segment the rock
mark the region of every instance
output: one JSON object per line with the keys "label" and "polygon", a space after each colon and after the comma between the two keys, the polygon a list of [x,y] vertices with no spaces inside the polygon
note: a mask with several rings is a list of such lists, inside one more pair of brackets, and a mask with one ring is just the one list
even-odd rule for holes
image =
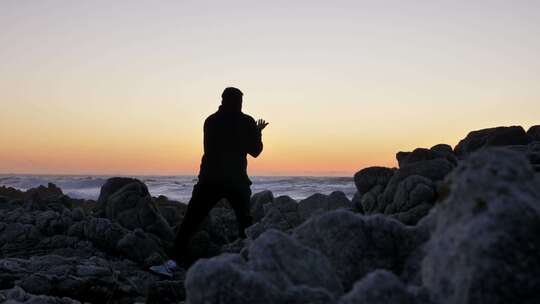
{"label": "rock", "polygon": [[219,246],[230,243],[234,241],[238,238],[239,234],[239,228],[234,211],[229,208],[218,207],[212,209],[209,214],[207,223],[206,228],[212,240],[212,242],[218,244]]}
{"label": "rock", "polygon": [[400,183],[391,203],[385,205],[384,214],[390,215],[405,224],[414,225],[429,212],[436,199],[436,191],[434,183],[430,180],[424,177],[416,175],[411,175]]}
{"label": "rock", "polygon": [[167,242],[172,242],[175,236],[172,230],[166,221],[159,212],[145,185],[141,182],[135,179],[121,178],[111,178],[103,185],[98,202],[98,214],[102,215],[109,219],[116,221],[125,228],[132,230],[140,228],[147,232],[155,234],[163,240]]}
{"label": "rock", "polygon": [[491,148],[472,154],[450,175],[447,181],[448,192],[445,197],[430,214],[433,220],[431,238],[425,248],[426,255],[422,263],[422,281],[437,303],[535,303],[540,301],[538,291],[540,287],[540,260],[538,256],[540,245],[540,185],[527,159],[518,153],[503,149]]}
{"label": "rock", "polygon": [[383,270],[377,270],[370,273],[365,277],[356,283],[351,291],[340,299],[338,303],[341,304],[369,304],[373,303],[382,304],[413,304],[417,303],[414,295],[409,292],[404,284],[393,273]]}
{"label": "rock", "polygon": [[21,191],[12,187],[0,186],[0,196],[3,197],[7,198],[7,201],[14,199],[23,199],[24,197],[24,192]]}
{"label": "rock", "polygon": [[454,153],[454,152],[451,146],[447,144],[437,144],[430,148],[430,150],[443,154],[453,155]]}
{"label": "rock", "polygon": [[28,259],[0,259],[0,273],[13,275],[18,283],[26,292],[34,294],[60,295],[83,302],[95,302],[102,303],[107,301],[124,303],[133,302],[137,298],[144,298],[148,293],[147,287],[153,284],[155,277],[137,269],[135,264],[123,261],[116,261],[110,258],[106,259],[93,257],[88,259],[75,257],[69,258],[52,255],[45,255]]}
{"label": "rock", "polygon": [[320,251],[328,258],[338,275],[345,290],[350,290],[355,282],[370,272],[379,269],[386,269],[400,274],[405,260],[412,251],[424,241],[417,234],[414,228],[410,228],[395,220],[380,215],[370,216],[363,216],[346,210],[336,210],[324,214],[318,217],[312,218],[294,230],[293,236],[307,247]]}
{"label": "rock", "polygon": [[500,127],[484,129],[470,132],[467,136],[458,143],[454,150],[457,156],[462,157],[462,158],[471,153],[481,148],[492,146],[524,145],[530,143],[532,139],[521,126],[512,126],[510,127]]}
{"label": "rock", "polygon": [[284,233],[274,230],[269,230],[263,234],[249,246],[248,261],[244,260],[240,255],[234,255],[226,254],[206,260],[200,260],[188,271],[186,279],[187,301],[191,303],[324,303],[330,302],[343,293],[343,289],[339,280],[326,257],[317,251],[308,248]]}
{"label": "rock", "polygon": [[437,159],[422,161],[409,164],[399,169],[393,177],[392,177],[383,193],[382,198],[384,204],[390,204],[392,201],[398,188],[400,183],[408,177],[412,175],[416,175],[424,177],[431,180],[433,182],[442,181],[446,176],[449,173],[453,170],[454,166],[447,159],[438,158]]}
{"label": "rock", "polygon": [[540,141],[540,125],[534,125],[536,126],[532,126],[528,129],[527,134],[528,135],[534,140],[536,141]]}
{"label": "rock", "polygon": [[11,304],[25,303],[32,304],[80,304],[80,302],[67,297],[56,297],[40,295],[34,295],[26,292],[20,287],[15,287],[8,290],[4,290],[0,291],[0,300],[2,303]]}
{"label": "rock", "polygon": [[38,215],[35,219],[36,226],[43,234],[48,235],[52,235],[61,234],[65,232],[72,224],[72,220],[70,216],[64,216],[56,212],[51,210],[47,210],[38,214]]}
{"label": "rock", "polygon": [[251,208],[251,214],[253,218],[254,221],[257,222],[261,220],[264,216],[264,205],[273,202],[274,198],[273,194],[270,190],[266,190],[254,194],[251,198],[251,204],[250,202]]}
{"label": "rock", "polygon": [[326,195],[317,193],[303,200],[298,203],[298,211],[300,218],[304,221],[308,219],[315,212],[319,210],[324,212],[341,208],[348,208],[352,207],[351,203],[343,192],[339,191],[333,191],[330,195]]}
{"label": "rock", "polygon": [[34,199],[32,200],[43,201],[54,200],[60,198],[58,197],[63,196],[63,194],[62,190],[52,183],[48,183],[48,184],[47,188],[41,185],[38,187],[27,190],[24,196],[25,200]]}
{"label": "rock", "polygon": [[364,214],[365,212],[361,203],[362,197],[362,195],[357,191],[354,195],[351,201],[352,206],[354,211],[359,213]]}
{"label": "rock", "polygon": [[153,255],[157,254],[161,256],[162,260],[166,260],[166,255],[156,242],[150,238],[140,229],[137,229],[126,234],[123,238],[118,241],[117,246],[118,250],[131,259],[142,263]]}
{"label": "rock", "polygon": [[125,186],[132,183],[136,183],[140,185],[141,196],[150,195],[146,185],[137,179],[132,178],[116,177],[112,177],[114,178],[109,178],[101,188],[99,198],[98,197],[96,212],[99,213],[105,213],[105,206],[110,196]]}
{"label": "rock", "polygon": [[171,227],[177,226],[181,223],[187,209],[187,205],[177,201],[170,200],[164,196],[159,196],[155,201],[159,211],[164,218]]}
{"label": "rock", "polygon": [[261,233],[269,229],[274,229],[282,231],[288,231],[300,225],[302,221],[298,213],[298,203],[293,199],[287,196],[280,196],[274,200],[271,204],[264,204],[264,210],[265,216],[260,222],[246,229],[246,235],[251,239],[257,238]]}
{"label": "rock", "polygon": [[87,221],[78,223],[71,227],[68,233],[73,236],[79,236],[74,232],[77,226],[81,226],[82,237],[89,240],[97,246],[110,252],[115,252],[117,249],[117,244],[129,231],[121,226],[106,219],[100,218],[91,218]]}
{"label": "rock", "polygon": [[[416,149],[411,152],[398,152],[396,155],[400,168],[414,163],[424,161],[436,159],[441,158],[447,160],[454,165],[457,165],[457,159],[454,154],[450,147],[446,145],[437,145],[430,149],[420,148]],[[447,149],[450,148],[450,151]]]}
{"label": "rock", "polygon": [[244,260],[238,255],[225,254],[208,260],[201,260],[194,264],[188,271],[185,282],[186,292],[186,302],[191,304],[208,303],[220,303],[224,304],[231,303],[245,304],[258,303],[279,303],[282,298],[280,291],[264,278],[262,274],[249,270]]}
{"label": "rock", "polygon": [[306,286],[312,288],[321,288],[326,290],[335,296],[339,295],[343,293],[343,288],[335,272],[327,258],[318,251],[308,248],[302,245],[297,241],[282,232],[274,230],[269,230],[253,241],[249,248],[248,261],[249,269],[263,275],[263,277],[279,289],[285,289],[291,286]]}
{"label": "rock", "polygon": [[383,167],[368,167],[357,172],[354,176],[354,181],[359,193],[361,195],[366,193],[379,184],[383,189],[387,185],[393,175],[394,175],[395,171],[394,169]]}

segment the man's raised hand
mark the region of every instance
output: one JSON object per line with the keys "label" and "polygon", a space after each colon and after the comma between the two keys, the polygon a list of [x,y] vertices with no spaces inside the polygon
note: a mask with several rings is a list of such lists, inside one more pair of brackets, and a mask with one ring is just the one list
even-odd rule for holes
{"label": "man's raised hand", "polygon": [[262,119],[258,119],[256,123],[256,127],[261,131],[266,127],[269,123],[268,123],[264,120]]}

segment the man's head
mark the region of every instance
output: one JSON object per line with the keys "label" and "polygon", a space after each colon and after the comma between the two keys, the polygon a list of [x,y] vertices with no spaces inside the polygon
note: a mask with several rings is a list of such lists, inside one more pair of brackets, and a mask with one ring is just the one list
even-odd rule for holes
{"label": "man's head", "polygon": [[221,96],[222,96],[222,103],[223,107],[227,108],[228,110],[241,111],[242,106],[243,94],[238,88],[231,87],[227,87],[223,92]]}

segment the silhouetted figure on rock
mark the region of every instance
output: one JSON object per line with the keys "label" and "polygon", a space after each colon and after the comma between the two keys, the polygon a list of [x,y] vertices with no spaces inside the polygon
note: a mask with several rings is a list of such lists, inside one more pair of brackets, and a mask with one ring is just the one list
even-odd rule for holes
{"label": "silhouetted figure on rock", "polygon": [[245,238],[244,230],[252,224],[252,219],[250,214],[251,182],[247,174],[247,154],[255,157],[259,156],[263,149],[263,144],[261,138],[261,131],[269,124],[262,120],[255,121],[251,116],[242,113],[243,94],[238,88],[229,87],[222,92],[222,103],[217,112],[209,116],[204,123],[204,153],[201,164],[198,182],[194,187],[191,198],[185,215],[177,234],[171,259],[162,265],[151,267],[153,271],[166,275],[171,275],[171,271],[176,267],[176,262],[184,259],[190,239],[196,232],[199,226],[217,202],[224,198],[228,201],[234,210],[239,225],[239,237]]}

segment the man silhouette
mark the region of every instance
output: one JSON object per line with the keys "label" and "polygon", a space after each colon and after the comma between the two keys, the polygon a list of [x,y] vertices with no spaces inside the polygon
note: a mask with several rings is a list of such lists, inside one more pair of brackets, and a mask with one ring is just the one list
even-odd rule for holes
{"label": "man silhouette", "polygon": [[204,153],[200,167],[198,182],[193,188],[192,197],[188,205],[186,213],[178,231],[170,260],[159,266],[152,266],[151,271],[170,276],[176,267],[176,262],[185,259],[189,240],[195,233],[198,227],[218,201],[225,198],[233,208],[236,216],[239,228],[239,237],[245,238],[244,230],[252,224],[252,219],[250,214],[251,182],[247,174],[247,154],[255,157],[259,156],[263,149],[263,144],[261,138],[261,131],[269,124],[260,118],[257,122],[251,117],[242,112],[243,93],[238,88],[228,87],[222,92],[222,102],[217,112],[209,116],[204,123]]}

